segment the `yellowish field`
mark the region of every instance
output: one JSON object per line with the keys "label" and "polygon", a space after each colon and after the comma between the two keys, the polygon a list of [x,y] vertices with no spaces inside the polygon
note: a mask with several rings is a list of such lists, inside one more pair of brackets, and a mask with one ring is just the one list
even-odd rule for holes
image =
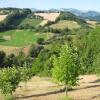
{"label": "yellowish field", "polygon": [[89,24],[90,27],[95,28],[97,25],[97,21],[93,21],[87,20],[89,21],[85,21]]}
{"label": "yellowish field", "polygon": [[0,51],[4,51],[7,55],[12,54],[12,53],[16,55],[17,54],[21,51],[21,48],[19,47],[17,47],[5,46],[0,45]]}
{"label": "yellowish field", "polygon": [[57,20],[55,19],[61,14],[59,13],[35,13],[35,15],[43,17],[45,20],[53,21]]}
{"label": "yellowish field", "polygon": [[92,25],[96,25],[98,23],[95,21],[89,21],[88,19],[87,23]]}
{"label": "yellowish field", "polygon": [[55,29],[65,29],[63,28],[75,29],[80,28],[80,26],[77,22],[73,21],[66,20],[62,20],[57,23],[50,26],[51,27]]}
{"label": "yellowish field", "polygon": [[0,15],[0,21],[4,20],[7,16],[8,15]]}
{"label": "yellowish field", "polygon": [[48,22],[48,20],[44,20],[38,25],[42,26],[46,25]]}

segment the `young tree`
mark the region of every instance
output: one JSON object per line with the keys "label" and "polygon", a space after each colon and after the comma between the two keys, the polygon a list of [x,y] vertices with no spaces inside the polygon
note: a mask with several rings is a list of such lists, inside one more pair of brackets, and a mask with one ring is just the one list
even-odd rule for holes
{"label": "young tree", "polygon": [[66,89],[66,96],[68,96],[68,86],[75,86],[77,83],[77,78],[79,75],[80,63],[78,58],[78,54],[77,54],[76,50],[74,50],[69,47],[67,46],[69,45],[64,45],[60,50],[60,56],[58,57],[54,56],[53,59],[53,64],[52,75],[54,79],[56,82],[60,82],[64,84]]}

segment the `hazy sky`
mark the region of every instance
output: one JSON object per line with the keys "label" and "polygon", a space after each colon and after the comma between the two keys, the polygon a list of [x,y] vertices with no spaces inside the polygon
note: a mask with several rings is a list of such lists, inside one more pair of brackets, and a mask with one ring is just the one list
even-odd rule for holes
{"label": "hazy sky", "polygon": [[91,10],[100,11],[100,0],[0,0],[0,7],[11,7],[26,8],[34,8],[43,9],[58,8],[74,8],[82,10]]}

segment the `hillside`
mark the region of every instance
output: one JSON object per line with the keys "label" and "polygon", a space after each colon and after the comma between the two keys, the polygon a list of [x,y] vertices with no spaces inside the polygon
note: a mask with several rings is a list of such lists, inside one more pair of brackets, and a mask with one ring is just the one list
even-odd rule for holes
{"label": "hillside", "polygon": [[[16,9],[9,8],[3,9],[0,13],[4,14],[10,14],[0,22],[0,100],[57,100],[65,100],[70,97],[77,100],[94,100],[100,98],[100,77],[96,77],[100,74],[100,23],[95,21],[85,20],[69,12],[62,12],[58,13],[55,9],[51,9],[51,12],[44,12],[46,11],[38,12],[33,12],[29,9]],[[66,97],[64,96],[66,91]],[[98,26],[97,28],[97,24],[99,24]]]}
{"label": "hillside", "polygon": [[66,13],[67,12],[69,12],[75,14],[75,15],[80,17],[81,18],[86,19],[84,20],[88,19],[91,20],[100,21],[100,12],[96,11],[83,11],[85,10],[82,11],[77,9],[71,8],[62,8],[60,9],[51,9],[47,11],[52,12],[62,12],[62,11]]}
{"label": "hillside", "polygon": [[76,29],[82,27],[75,21],[66,20],[62,20],[52,25],[50,25],[51,28],[56,29],[63,29],[67,28],[72,29]]}
{"label": "hillside", "polygon": [[59,17],[57,18],[55,23],[49,26],[55,29],[65,29],[63,28],[75,29],[83,27],[88,27],[88,24],[82,19],[81,19],[73,14],[69,12],[63,13],[65,12],[61,13]]}

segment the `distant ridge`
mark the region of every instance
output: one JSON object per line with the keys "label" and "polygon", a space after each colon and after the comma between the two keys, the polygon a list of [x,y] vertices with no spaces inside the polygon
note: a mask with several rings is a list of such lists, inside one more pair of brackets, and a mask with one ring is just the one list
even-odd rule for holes
{"label": "distant ridge", "polygon": [[54,9],[54,8],[47,10],[41,10],[33,8],[31,10],[34,12],[39,11],[43,11],[56,12],[62,12],[60,11],[66,12],[70,12],[76,15],[77,16],[82,17],[80,18],[92,20],[100,21],[100,12],[96,11],[91,11],[93,10],[88,11],[84,11],[72,8],[66,8]]}

